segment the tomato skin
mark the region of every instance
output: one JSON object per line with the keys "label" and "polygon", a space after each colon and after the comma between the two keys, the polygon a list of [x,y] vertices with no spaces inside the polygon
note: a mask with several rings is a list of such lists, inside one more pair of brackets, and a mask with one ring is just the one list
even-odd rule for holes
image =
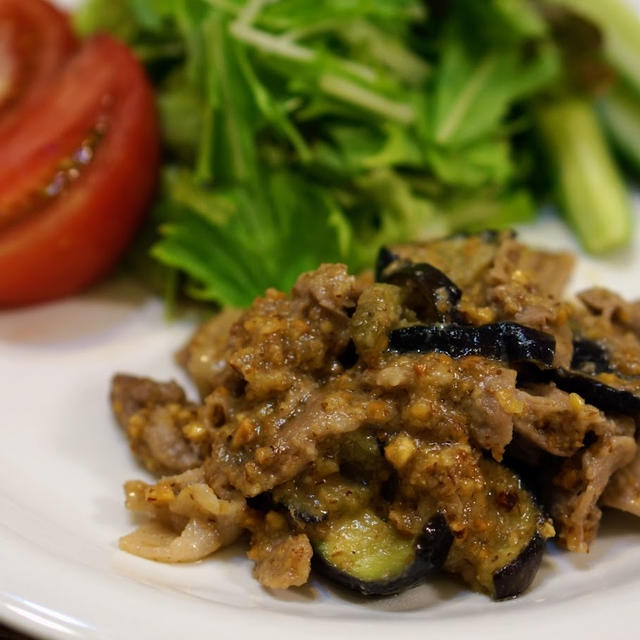
{"label": "tomato skin", "polygon": [[[128,49],[110,36],[98,36],[86,42],[39,103],[21,111],[19,123],[7,136],[0,136],[0,305],[22,305],[60,297],[79,291],[109,272],[135,233],[152,198],[157,176],[159,151],[158,130],[152,91],[142,68]],[[45,187],[61,161],[82,146],[82,141],[101,123],[106,127],[89,163],[56,195],[38,203],[33,210],[22,207],[22,202]]]}
{"label": "tomato skin", "polygon": [[0,0],[0,97],[0,126],[14,116],[22,104],[37,99],[49,84],[54,76],[78,46],[67,15],[44,0]]}

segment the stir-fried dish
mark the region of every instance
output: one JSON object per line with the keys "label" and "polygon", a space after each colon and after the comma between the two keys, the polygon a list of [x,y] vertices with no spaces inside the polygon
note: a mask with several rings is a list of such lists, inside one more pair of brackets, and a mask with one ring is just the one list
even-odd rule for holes
{"label": "stir-fried dish", "polygon": [[206,557],[248,531],[255,576],[265,587],[280,589],[306,584],[313,568],[338,583],[367,595],[395,594],[440,572],[457,575],[470,587],[499,599],[519,595],[534,579],[548,538],[572,552],[587,552],[598,530],[603,505],[640,515],[640,460],[636,440],[636,420],[640,415],[640,303],[629,303],[610,291],[593,287],[570,303],[561,297],[573,263],[571,255],[531,249],[506,232],[454,237],[417,245],[396,245],[381,250],[374,274],[350,275],[342,264],[327,264],[300,276],[289,295],[270,289],[246,311],[225,310],[199,328],[178,357],[200,393],[200,401],[189,399],[178,384],[119,374],[112,380],[112,407],[137,459],[160,477],[154,485],[135,480],[125,483],[127,509],[148,515],[148,522],[120,540],[121,549],[160,562],[187,562]]}

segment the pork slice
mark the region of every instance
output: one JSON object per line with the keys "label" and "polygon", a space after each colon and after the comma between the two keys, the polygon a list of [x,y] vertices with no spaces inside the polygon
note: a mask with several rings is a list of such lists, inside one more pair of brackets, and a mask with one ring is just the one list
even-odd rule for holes
{"label": "pork slice", "polygon": [[198,466],[204,461],[205,448],[187,439],[183,434],[183,429],[197,420],[197,412],[195,408],[172,404],[141,410],[130,419],[127,429],[132,450],[149,470],[158,473],[179,473]]}
{"label": "pork slice", "polygon": [[513,436],[513,415],[521,409],[517,395],[515,370],[504,367],[499,363],[476,356],[454,359],[444,354],[434,352],[426,354],[410,354],[388,357],[388,361],[378,369],[367,369],[363,376],[363,384],[375,397],[395,403],[388,425],[396,429],[405,429],[411,433],[421,434],[428,433],[433,442],[471,441],[479,447],[490,452],[496,460],[500,460],[505,448]]}
{"label": "pork slice", "polygon": [[558,300],[561,296],[572,272],[575,260],[570,253],[544,251],[529,247],[510,237],[506,237],[499,247],[491,269],[488,275],[488,282],[494,285],[514,283],[525,284],[528,290]]}
{"label": "pork slice", "polygon": [[600,501],[601,505],[606,506],[627,512],[640,517],[640,447],[631,462],[617,471],[613,475],[609,481]]}
{"label": "pork slice", "polygon": [[548,505],[558,534],[559,543],[570,551],[587,552],[597,532],[601,517],[601,511],[596,504],[613,474],[619,469],[630,463],[637,451],[635,440],[631,436],[606,435],[598,439],[595,443],[566,460],[560,471],[553,479]]}
{"label": "pork slice", "polygon": [[273,589],[285,589],[295,586],[301,586],[307,582],[311,569],[311,561],[313,550],[307,535],[290,533],[282,515],[270,511],[261,526],[254,528],[251,540],[251,545],[247,556],[256,563],[252,574],[263,586]]}
{"label": "pork slice", "polygon": [[616,372],[625,376],[640,376],[640,303],[629,303],[617,294],[603,288],[595,287],[580,293],[578,297],[586,308],[585,312],[576,311],[572,320],[581,334],[588,338],[597,342],[606,349],[611,364]]}
{"label": "pork slice", "polygon": [[640,302],[632,303],[628,302],[618,294],[602,287],[593,287],[580,292],[578,295],[579,300],[584,304],[591,313],[598,315],[612,322],[615,322],[635,328],[640,331]]}
{"label": "pork slice", "polygon": [[[160,383],[149,379],[117,374],[112,381],[111,402],[116,419],[127,435],[132,451],[145,467],[154,473],[165,474],[179,473],[202,464],[208,449],[206,428],[199,423],[197,408],[194,404],[187,402],[185,394],[181,387],[174,382]],[[184,430],[195,435],[190,439],[185,435]],[[194,427],[189,431],[188,426]]]}
{"label": "pork slice", "polygon": [[[480,283],[493,261],[501,242],[512,236],[508,231],[495,236],[476,235],[466,236],[460,235],[444,239],[421,243],[399,244],[390,248],[393,255],[397,257],[397,266],[401,266],[407,262],[418,263],[429,263],[444,273],[461,289],[468,292]],[[396,264],[392,264],[391,269],[395,268]]]}
{"label": "pork slice", "polygon": [[142,408],[148,408],[159,405],[173,404],[185,404],[186,396],[184,391],[174,380],[162,383],[145,377],[140,377],[124,374],[117,374],[112,378],[110,394],[110,400],[114,414],[120,425],[125,429],[129,419]]}
{"label": "pork slice", "polygon": [[567,393],[556,388],[554,383],[529,386],[527,389],[520,389],[518,393],[523,409],[514,419],[514,430],[521,436],[544,451],[556,456],[568,457],[576,453],[582,446],[588,432],[597,435],[616,432],[616,424],[595,407],[587,404],[577,395]]}
{"label": "pork slice", "polygon": [[572,354],[572,334],[566,322],[570,312],[568,305],[560,300],[560,295],[571,273],[573,265],[573,258],[570,254],[549,252],[532,249],[508,237],[501,244],[491,268],[487,273],[485,279],[486,289],[485,294],[488,302],[494,310],[498,319],[512,321],[552,334],[556,341],[555,366],[569,366]]}
{"label": "pork slice", "polygon": [[355,308],[357,298],[360,293],[360,287],[357,279],[347,274],[347,266],[340,264],[323,264],[315,271],[303,273],[298,279],[292,290],[292,298],[308,299],[312,304],[317,304],[322,308],[333,312],[346,318],[350,315],[349,311]]}
{"label": "pork slice", "polygon": [[360,294],[360,286],[355,277],[348,275],[345,265],[322,265],[318,270],[300,275],[290,297],[274,290],[268,290],[263,298],[258,298],[231,328],[226,357],[228,363],[246,384],[245,394],[248,398],[262,400],[287,391],[301,375],[311,374],[315,379],[324,380],[332,376],[340,365],[338,361],[350,340],[349,329],[350,315]]}
{"label": "pork slice", "polygon": [[198,389],[202,399],[214,389],[226,384],[235,373],[229,366],[226,357],[226,350],[229,334],[232,326],[240,318],[242,311],[228,308],[213,316],[196,331],[187,344],[177,355],[176,359],[186,370]]}
{"label": "pork slice", "polygon": [[242,426],[229,425],[227,430],[221,429],[212,447],[211,456],[205,463],[206,478],[219,494],[229,486],[239,490],[246,496],[255,496],[295,477],[309,464],[321,455],[323,443],[332,442],[340,435],[357,430],[367,420],[367,406],[371,400],[365,395],[345,390],[322,389],[313,393],[279,425],[276,430],[264,439],[259,439],[254,446],[240,449],[234,445],[234,436]]}
{"label": "pork slice", "polygon": [[[515,385],[516,381],[516,372],[508,368],[497,366],[492,363],[487,366],[478,366],[477,370],[476,384],[469,395],[463,399],[461,405],[469,420],[469,434],[471,441],[482,449],[490,451],[495,460],[501,460],[506,446],[511,442],[513,435],[514,419],[518,414],[518,392]],[[473,379],[475,366],[470,372]]]}

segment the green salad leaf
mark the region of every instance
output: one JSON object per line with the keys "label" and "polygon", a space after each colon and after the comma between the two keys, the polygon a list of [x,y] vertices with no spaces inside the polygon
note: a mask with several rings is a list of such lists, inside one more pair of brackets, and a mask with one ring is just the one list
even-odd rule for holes
{"label": "green salad leaf", "polygon": [[213,192],[200,188],[193,174],[179,172],[165,176],[165,187],[172,210],[164,212],[169,218],[161,225],[162,237],[152,249],[153,255],[164,263],[184,271],[189,277],[186,290],[192,297],[237,307],[249,304],[257,292],[262,292],[276,282],[285,289],[291,287],[299,273],[314,268],[323,261],[338,262],[345,259],[349,230],[339,211],[320,189],[288,172],[274,172],[245,187],[235,186]]}
{"label": "green salad leaf", "polygon": [[[572,78],[576,68],[589,76],[588,61],[598,61],[600,76],[607,63],[598,50],[599,23],[587,34],[590,50],[580,65],[580,39],[561,34],[557,0],[219,0],[87,0],[75,20],[82,33],[108,29],[127,41],[146,64],[156,89],[165,151],[162,185],[150,224],[158,225],[151,256],[179,274],[183,292],[192,297],[238,307],[272,286],[287,290],[300,272],[326,261],[344,261],[355,271],[369,265],[381,244],[486,228],[501,228],[532,219],[541,201],[551,193],[567,208],[567,216],[588,248],[605,251],[629,239],[629,215],[615,163],[602,136],[594,130],[595,112],[590,112],[590,126],[558,132],[559,121],[547,105],[565,104],[579,88]],[[588,9],[586,0],[567,0],[571,9],[584,11],[582,22],[602,18],[602,29],[616,37],[603,48],[608,59],[620,61],[628,77],[633,50],[626,12]],[[566,163],[578,158],[585,143],[594,153],[596,175],[602,167],[600,187],[615,199],[593,198],[585,217],[574,208],[586,200],[566,193],[590,193],[581,184],[588,174],[567,171]],[[613,133],[640,131],[629,119],[640,116],[628,105],[601,99],[599,113]],[[556,176],[540,171],[538,166],[557,166]]]}
{"label": "green salad leaf", "polygon": [[453,32],[444,39],[443,50],[433,90],[433,107],[430,113],[429,126],[435,143],[443,147],[458,148],[494,136],[503,126],[507,112],[514,103],[550,85],[559,74],[559,61],[553,46],[540,47],[531,57],[525,57],[521,49],[516,47],[490,49],[479,57],[465,46],[464,42],[458,33]]}

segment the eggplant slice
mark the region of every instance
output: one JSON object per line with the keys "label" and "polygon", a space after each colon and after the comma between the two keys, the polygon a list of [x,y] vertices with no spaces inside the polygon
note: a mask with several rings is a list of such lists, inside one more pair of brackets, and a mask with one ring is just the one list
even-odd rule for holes
{"label": "eggplant slice", "polygon": [[398,256],[392,252],[389,248],[382,246],[379,251],[376,259],[374,273],[376,282],[383,282],[383,275],[387,267],[397,260],[398,260]]}
{"label": "eggplant slice", "polygon": [[518,382],[553,382],[560,389],[568,393],[575,393],[583,398],[585,402],[603,411],[627,415],[634,417],[640,415],[640,397],[629,390],[613,387],[600,380],[594,376],[585,374],[581,372],[562,368],[557,369],[532,367],[527,366],[519,371]]}
{"label": "eggplant slice", "polygon": [[404,536],[370,509],[365,508],[356,515],[349,515],[319,526],[310,535],[314,550],[313,565],[316,570],[334,582],[366,596],[387,596],[397,594],[422,582],[441,567],[446,558],[453,539],[451,532],[443,516],[438,514],[429,521],[420,535],[414,538]]}
{"label": "eggplant slice", "polygon": [[576,336],[573,340],[573,353],[571,365],[572,370],[580,371],[587,374],[596,374],[613,371],[609,359],[609,355],[606,349],[597,342],[582,337]]}
{"label": "eggplant slice", "polygon": [[256,496],[246,498],[247,505],[251,508],[265,514],[271,511],[288,514],[293,521],[302,525],[309,524],[317,524],[324,521],[329,517],[329,513],[323,509],[315,496],[307,496],[298,492],[294,493],[290,491],[278,491],[276,499],[271,491],[261,493]]}
{"label": "eggplant slice", "polygon": [[488,500],[484,517],[484,525],[478,529],[472,527],[459,538],[455,538],[444,568],[448,571],[458,574],[475,589],[487,592],[498,600],[515,597],[527,589],[533,580],[542,561],[546,538],[554,534],[553,529],[532,495],[523,485],[518,475],[511,470],[486,457],[480,463]]}
{"label": "eggplant slice", "polygon": [[513,561],[494,573],[493,579],[494,589],[494,599],[499,600],[513,598],[525,591],[533,581],[541,564],[545,546],[545,539],[536,532],[527,545]]}
{"label": "eggplant slice", "polygon": [[292,524],[299,529],[305,529],[307,525],[314,525],[340,518],[345,514],[357,512],[374,501],[391,475],[392,469],[383,454],[383,447],[372,430],[362,429],[346,434],[335,443],[334,457],[339,466],[339,471],[326,476],[316,476],[313,466],[293,479],[274,488],[270,493],[271,509],[288,513]]}
{"label": "eggplant slice", "polygon": [[588,403],[602,410],[633,416],[640,414],[640,398],[630,391],[613,387],[601,381],[594,377],[570,370],[560,368],[552,371],[552,379],[558,388],[570,393],[577,393]]}
{"label": "eggplant slice", "polygon": [[406,295],[405,304],[414,311],[423,322],[449,322],[458,319],[456,308],[461,298],[462,292],[445,274],[429,263],[419,263],[405,266],[394,270],[388,274],[383,274],[381,278],[382,282],[395,285],[404,289]]}
{"label": "eggplant slice", "polygon": [[568,393],[576,393],[588,403],[603,411],[635,416],[640,415],[640,396],[627,389],[610,385],[599,378],[599,374],[614,374],[613,380],[618,379],[623,386],[625,378],[617,375],[610,363],[608,351],[597,342],[580,336],[575,336],[573,342],[573,352],[571,368],[550,368],[546,366],[521,366],[517,377],[520,382],[552,382],[560,389]]}
{"label": "eggplant slice", "polygon": [[265,513],[271,510],[277,510],[278,505],[274,501],[271,491],[266,491],[254,496],[247,497],[246,502],[248,507],[260,512]]}
{"label": "eggplant slice", "polygon": [[416,325],[390,331],[388,350],[403,353],[413,352],[424,353],[436,351],[455,358],[477,355],[511,364],[524,363],[534,363],[547,366],[552,364],[555,354],[555,339],[552,335],[515,323],[502,322],[477,326],[470,326],[454,324],[446,325]]}

